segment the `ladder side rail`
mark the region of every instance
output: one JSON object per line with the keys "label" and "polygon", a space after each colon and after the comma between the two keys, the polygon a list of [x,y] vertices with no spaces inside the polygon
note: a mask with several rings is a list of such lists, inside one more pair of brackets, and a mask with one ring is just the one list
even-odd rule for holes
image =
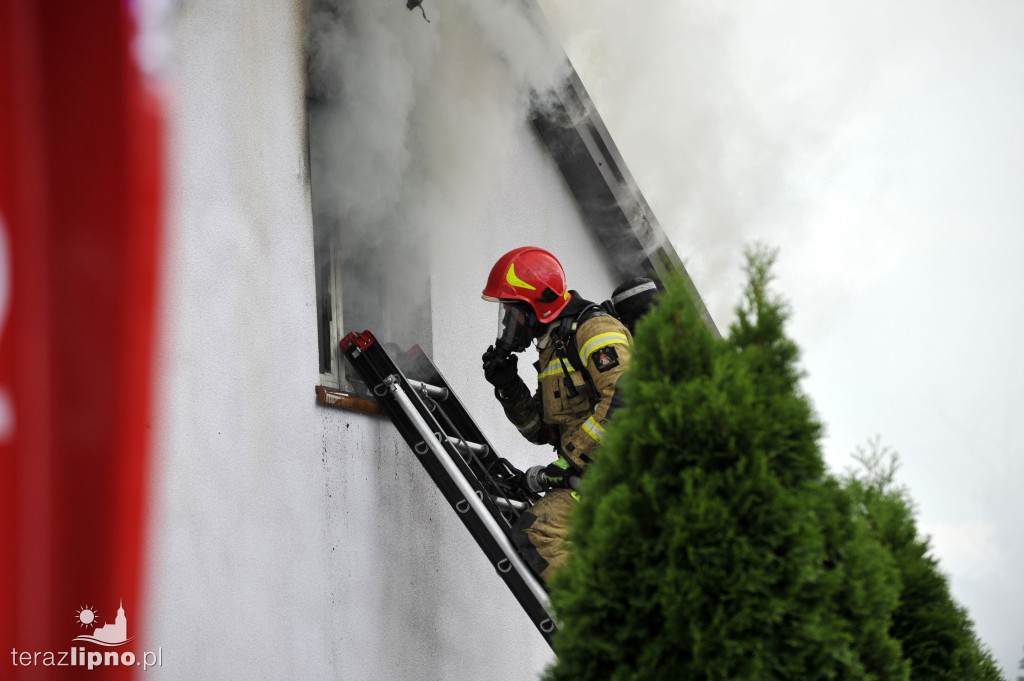
{"label": "ladder side rail", "polygon": [[[396,427],[409,447],[418,455],[421,453],[415,447],[422,439],[400,409],[391,401],[383,398],[387,396],[386,382],[389,376],[402,376],[390,357],[377,342],[372,346],[360,351],[355,357],[348,357],[364,380],[371,387],[385,413]],[[425,466],[433,481],[440,487],[447,498],[456,493],[456,489],[436,467]],[[487,491],[477,482],[480,494],[488,497]],[[451,455],[460,460],[462,456],[452,449]],[[496,507],[491,512],[501,517],[500,513]],[[441,431],[438,426],[433,432]],[[419,456],[421,463],[427,463]]]}
{"label": "ladder side rail", "polygon": [[[465,462],[464,474],[477,484],[487,498],[492,515],[499,517],[507,532],[511,532],[512,525],[519,516],[524,505],[532,505],[533,501],[523,490],[499,486],[498,482],[506,482],[520,472],[499,455],[468,413],[452,388],[421,347],[416,345],[403,355],[394,356],[381,346],[381,363],[387,365],[387,371],[398,371],[410,389],[406,392],[414,394],[425,407],[421,412],[432,425],[436,422],[435,432],[442,433],[452,440],[455,449],[444,443],[451,455]],[[485,451],[466,456],[459,449],[462,441],[483,445]],[[505,503],[499,505],[494,499],[502,499]],[[424,390],[424,384],[434,389]],[[443,399],[435,393],[445,393]]]}
{"label": "ladder side rail", "polygon": [[[498,466],[503,476],[508,477],[520,471],[513,470],[504,458],[499,456],[496,450],[478,426],[443,375],[419,346],[415,346],[407,355],[405,363],[410,372],[420,380],[443,389],[448,393],[444,400],[435,402],[442,407],[447,418],[451,420],[451,427],[446,427],[445,431],[449,436],[456,437],[460,436],[468,441],[484,444],[488,448],[485,454],[477,456],[485,472],[494,475],[493,467]],[[515,495],[503,490],[488,490],[492,494],[509,498],[516,501],[529,503],[525,494]],[[448,432],[453,429],[457,432]]]}
{"label": "ladder side rail", "polygon": [[[523,489],[511,485],[510,482],[514,476],[522,474],[505,460],[495,455],[489,461],[478,452],[464,450],[461,446],[459,437],[448,434],[448,439],[463,458],[474,475],[492,498],[502,500],[504,504],[495,503],[498,510],[506,510],[517,519],[523,508],[533,504]],[[439,411],[444,423],[440,423],[446,432],[453,427],[448,419],[447,409],[440,405],[434,415]],[[509,520],[509,528],[513,524],[514,520]],[[500,483],[506,483],[503,487]]]}
{"label": "ladder side rail", "polygon": [[415,427],[450,477],[454,480],[461,493],[470,506],[483,520],[485,528],[509,560],[513,569],[518,572],[537,600],[543,605],[548,605],[548,596],[546,591],[519,555],[503,528],[498,524],[484,505],[483,499],[476,494],[476,490],[469,482],[452,459],[450,455],[433,435],[428,423],[417,414],[411,400],[402,390],[397,381],[390,387],[400,405],[412,421]]}
{"label": "ladder side rail", "polygon": [[[402,384],[406,394],[415,394],[419,413],[429,422],[434,433],[444,433],[433,414],[430,405],[424,403],[420,394],[411,387],[393,359],[376,340],[362,348],[354,348],[346,352],[353,365],[373,391],[385,412],[400,431],[410,447],[417,453],[415,446],[421,440],[408,425],[400,425],[399,413],[391,407],[390,401],[382,399],[388,392],[385,386],[388,376],[397,376]],[[450,456],[462,470],[463,475],[467,477],[488,506],[490,514],[502,524],[507,535],[511,538],[511,522],[492,500],[492,494],[501,490],[490,490],[477,476],[470,465],[450,442],[443,442]]]}
{"label": "ladder side rail", "polygon": [[[377,342],[368,347],[345,353],[368,384],[374,386],[382,407],[451,506],[526,613],[550,645],[556,628],[549,609],[546,591],[522,560],[509,540],[507,531],[497,520],[507,521],[496,508],[492,511],[486,505],[495,505],[485,492],[480,495],[460,467],[468,468],[454,447],[449,450],[435,435],[436,430],[421,416],[430,410],[421,400],[411,400],[409,393],[415,394],[391,359]],[[399,388],[390,395],[395,399],[386,399],[385,381],[392,375],[396,376],[393,382]],[[403,396],[411,408],[411,414],[402,409],[398,395]],[[446,460],[459,475],[452,475],[443,465]],[[435,456],[425,456],[431,450]],[[457,482],[457,478],[462,478],[462,486]],[[384,374],[390,370],[395,374]]]}
{"label": "ladder side rail", "polygon": [[550,644],[556,630],[546,590],[522,559],[512,544],[505,524],[500,524],[486,505],[495,503],[485,494],[481,495],[459,468],[464,465],[456,451],[449,450],[436,436],[436,432],[417,410],[416,406],[396,377],[389,386],[394,402],[400,405],[401,415],[391,418],[397,424],[401,421],[403,426],[400,430],[415,454],[490,562],[536,627]]}
{"label": "ladder side rail", "polygon": [[[475,494],[487,507],[487,513],[501,525],[504,534],[510,538],[511,524],[492,499],[493,492],[500,492],[500,490],[489,490],[485,480],[480,479],[473,469],[471,456],[465,455],[460,451],[450,435],[446,433],[434,414],[431,404],[437,409],[444,411],[443,407],[434,403],[429,404],[424,401],[419,392],[412,390],[400,373],[391,374],[397,384],[402,387],[401,395],[409,401],[409,405],[424,422],[431,433],[430,442],[435,442],[444,449],[447,457],[474,490]],[[390,376],[383,379],[386,386],[389,382]],[[406,414],[411,420],[415,417],[411,414]],[[417,454],[422,453],[414,448]],[[399,393],[395,393],[396,399]]]}

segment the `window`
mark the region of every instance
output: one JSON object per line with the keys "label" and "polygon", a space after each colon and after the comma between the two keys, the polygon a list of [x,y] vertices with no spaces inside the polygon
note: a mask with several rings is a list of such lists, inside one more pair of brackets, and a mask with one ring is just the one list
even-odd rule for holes
{"label": "window", "polygon": [[427,351],[431,335],[429,266],[425,239],[417,235],[421,227],[409,177],[423,177],[408,161],[418,156],[411,149],[408,115],[394,108],[394,81],[367,76],[368,65],[390,65],[392,44],[366,25],[375,21],[375,13],[327,0],[311,0],[307,5],[307,131],[314,237],[317,310],[317,338],[320,385],[333,392],[362,396],[368,392],[349,368],[338,343],[349,333],[369,329],[383,345],[403,349],[418,343]]}
{"label": "window", "polygon": [[317,326],[320,384],[335,391],[342,391],[344,378],[341,365],[343,361],[339,346],[343,333],[344,325],[342,313],[343,302],[341,268],[334,265],[339,262],[337,230],[314,225],[317,314]]}
{"label": "window", "polygon": [[320,384],[331,391],[362,396],[368,395],[370,391],[349,368],[339,347],[340,340],[348,333],[370,330],[380,342],[393,351],[402,352],[419,343],[429,355],[431,351],[430,281],[422,243],[417,239],[384,233],[379,241],[366,243],[353,228],[347,229],[343,221],[322,214],[314,216],[318,354],[320,367]]}

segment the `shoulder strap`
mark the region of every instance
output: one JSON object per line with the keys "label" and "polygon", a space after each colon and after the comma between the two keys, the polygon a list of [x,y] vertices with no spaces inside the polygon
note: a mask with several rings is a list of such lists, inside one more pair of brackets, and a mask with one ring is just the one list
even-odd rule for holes
{"label": "shoulder strap", "polygon": [[580,358],[577,339],[577,330],[583,323],[596,316],[607,315],[600,304],[590,304],[573,317],[563,318],[560,322],[556,343],[556,351],[560,357],[564,355],[572,367],[578,371],[583,371],[584,367]]}
{"label": "shoulder strap", "polygon": [[572,368],[583,375],[591,389],[592,393],[596,395],[597,391],[593,379],[587,371],[580,357],[576,334],[579,326],[592,317],[606,314],[600,305],[590,304],[574,316],[563,318],[560,322],[557,336],[554,340],[556,353],[560,360],[565,377],[565,384],[574,397],[577,392],[569,376],[565,364],[566,360]]}

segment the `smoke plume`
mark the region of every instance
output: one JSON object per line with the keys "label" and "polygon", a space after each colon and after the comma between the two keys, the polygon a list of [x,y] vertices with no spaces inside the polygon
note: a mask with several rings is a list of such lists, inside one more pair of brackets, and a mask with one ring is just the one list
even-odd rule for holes
{"label": "smoke plume", "polygon": [[[866,105],[899,85],[905,72],[883,72],[879,59],[863,59],[866,40],[874,50],[887,54],[909,51],[907,36],[883,15],[899,12],[871,2],[846,7],[795,0],[784,8],[751,1],[722,5],[701,2],[645,3],[640,7],[602,0],[540,0],[639,185],[688,268],[720,327],[728,325],[741,283],[740,263],[744,244],[758,239],[782,247],[783,262],[793,253],[789,246],[808,236],[801,206],[812,182],[827,182],[835,164],[834,154],[853,129],[870,119]],[[829,23],[842,21],[848,30],[841,39],[825,29]],[[814,70],[806,69],[808,58],[816,60]]]}
{"label": "smoke plume", "polygon": [[[400,3],[365,0],[315,0],[310,4],[308,26],[310,151],[313,205],[319,248],[326,248],[331,236],[336,237],[345,276],[345,331],[390,325],[390,338],[401,345],[429,339],[428,317],[420,313],[429,305],[429,260],[440,258],[457,265],[473,252],[473,244],[466,238],[474,223],[484,219],[491,182],[487,181],[509,152],[515,126],[524,124],[536,92],[547,92],[562,76],[564,57],[560,50],[552,52],[525,4],[512,0],[484,4],[463,0],[430,0],[424,5],[429,23],[417,12],[408,12]],[[390,309],[390,321],[379,319],[381,309]]]}

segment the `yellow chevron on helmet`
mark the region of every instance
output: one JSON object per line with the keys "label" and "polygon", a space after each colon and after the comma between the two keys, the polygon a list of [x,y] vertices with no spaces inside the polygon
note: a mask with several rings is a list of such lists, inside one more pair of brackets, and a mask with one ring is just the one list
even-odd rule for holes
{"label": "yellow chevron on helmet", "polygon": [[531,290],[536,290],[536,287],[521,279],[515,274],[515,263],[512,261],[509,265],[508,271],[506,275],[506,280],[511,286]]}

